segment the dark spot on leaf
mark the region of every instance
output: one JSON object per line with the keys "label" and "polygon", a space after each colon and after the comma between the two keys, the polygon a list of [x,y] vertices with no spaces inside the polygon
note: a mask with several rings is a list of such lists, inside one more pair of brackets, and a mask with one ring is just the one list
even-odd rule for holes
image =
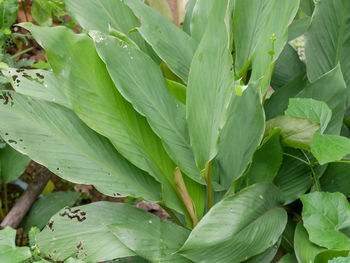
{"label": "dark spot on leaf", "polygon": [[40,78],[40,79],[44,79],[44,76],[39,73],[36,73],[36,76]]}
{"label": "dark spot on leaf", "polygon": [[79,249],[77,250],[81,249],[82,245],[82,241],[79,241],[78,245],[77,243],[76,249]]}
{"label": "dark spot on leaf", "polygon": [[53,225],[54,221],[52,218],[48,223],[48,226],[51,231],[55,231],[53,229]]}
{"label": "dark spot on leaf", "polygon": [[15,80],[19,77],[17,75],[13,75],[12,77],[13,81],[17,81]]}
{"label": "dark spot on leaf", "polygon": [[17,141],[11,139],[7,142],[17,144]]}

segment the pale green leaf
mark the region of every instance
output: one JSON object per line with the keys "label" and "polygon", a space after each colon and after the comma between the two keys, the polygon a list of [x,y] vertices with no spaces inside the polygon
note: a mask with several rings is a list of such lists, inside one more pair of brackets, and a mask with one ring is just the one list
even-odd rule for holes
{"label": "pale green leaf", "polygon": [[325,248],[320,247],[313,243],[309,240],[309,236],[306,230],[301,222],[299,222],[297,226],[295,231],[294,242],[295,253],[298,261],[300,263],[314,263],[314,258],[315,260],[316,255],[325,250]]}
{"label": "pale green leaf", "polygon": [[260,143],[264,134],[265,123],[263,109],[260,103],[260,97],[254,85],[250,85],[243,95],[234,97],[228,110],[228,120],[222,131],[218,148],[219,148],[217,159],[220,177],[220,184],[228,189],[234,181],[241,176],[249,163],[256,148]]}
{"label": "pale green leaf", "polygon": [[[187,95],[186,112],[190,137],[198,169],[201,171],[205,169],[207,163],[211,161],[216,155],[218,151],[218,140],[220,132],[226,121],[228,113],[228,108],[233,92],[233,85],[232,58],[229,51],[229,38],[227,29],[224,18],[228,5],[228,0],[223,1],[218,1],[214,4],[208,20],[208,26],[194,56],[191,66],[187,91]],[[215,33],[215,38],[212,37]]]}
{"label": "pale green leaf", "polygon": [[303,204],[302,218],[303,218],[304,225],[309,235],[310,241],[320,246],[330,249],[349,250],[350,248],[350,238],[345,234],[350,225],[350,205],[344,194],[338,193],[314,192],[309,194],[301,196],[300,198]]}
{"label": "pale green leaf", "polygon": [[186,86],[180,83],[169,79],[165,79],[166,86],[169,91],[175,98],[181,102],[181,103],[186,104]]}
{"label": "pale green leaf", "polygon": [[299,118],[307,119],[311,121],[320,123],[321,128],[320,130],[322,134],[327,127],[331,119],[332,115],[331,111],[325,102],[312,99],[300,98],[290,98],[289,103],[287,110],[285,111],[285,115],[294,117]]}
{"label": "pale green leaf", "polygon": [[265,133],[269,135],[271,128],[279,128],[281,131],[281,140],[283,145],[291,147],[300,149],[309,150],[311,146],[314,134],[320,128],[320,124],[315,122],[310,121],[305,119],[296,118],[289,116],[280,116],[271,120],[266,123],[266,128]]}
{"label": "pale green leaf", "polygon": [[16,237],[16,230],[13,229],[9,227],[4,228],[6,229],[0,230],[0,258],[2,263],[18,263],[22,262],[32,256],[29,248],[27,247],[16,247],[15,243]]}
{"label": "pale green leaf", "polygon": [[52,16],[52,10],[53,12],[51,5],[50,5],[48,0],[34,0],[31,7],[31,14],[36,22],[40,25],[43,26],[51,26],[53,21]]}
{"label": "pale green leaf", "polygon": [[[319,253],[315,258],[315,259],[314,263],[334,262],[332,261],[339,257],[345,257],[349,256],[349,251],[341,250],[327,250]],[[344,262],[348,262],[350,261],[346,261]],[[341,262],[343,262],[344,261],[339,261]],[[337,262],[339,262],[338,261],[334,261]],[[346,260],[348,260],[347,258]]]}
{"label": "pale green leaf", "polygon": [[240,262],[263,252],[277,242],[283,231],[287,222],[287,215],[285,211],[279,207],[279,197],[280,193],[276,187],[269,183],[260,183],[247,188],[237,194],[229,196],[216,204],[203,218],[192,232],[184,245],[180,250],[179,253],[196,262]]}
{"label": "pale green leaf", "polygon": [[203,36],[206,29],[207,24],[209,15],[215,1],[209,0],[197,0],[193,8],[190,26],[190,30],[192,38],[196,40],[198,42],[200,42]]}
{"label": "pale green leaf", "polygon": [[347,258],[343,257],[340,257],[333,259],[327,262],[330,263],[350,263],[350,257],[345,257]]}
{"label": "pale green leaf", "polygon": [[348,87],[350,86],[350,14],[350,2],[347,0],[328,0],[324,1],[321,1],[316,5],[311,24],[306,35],[307,40],[305,54],[306,52],[307,70],[308,76],[311,82],[312,82],[335,67],[340,63],[341,69],[344,75],[344,79]]}
{"label": "pale green leaf", "polygon": [[126,223],[136,213],[147,213],[132,206],[120,203],[104,202],[96,202],[91,204],[77,207],[63,209],[50,219],[50,223],[46,226],[42,232],[36,235],[36,241],[39,249],[42,255],[49,256],[55,261],[64,260],[71,257],[87,262],[98,262],[115,259],[121,257],[133,256],[136,254],[128,248],[109,230],[109,226],[120,223]]}
{"label": "pale green leaf", "polygon": [[1,137],[17,150],[28,155],[35,161],[44,165],[61,177],[72,182],[82,184],[94,184],[102,193],[112,196],[119,194],[125,196],[129,195],[154,200],[160,200],[160,185],[146,173],[132,165],[117,152],[108,140],[92,131],[69,109],[54,103],[42,101],[12,92],[3,92],[2,97],[11,95],[11,103],[4,104],[5,98],[0,99],[0,131]]}

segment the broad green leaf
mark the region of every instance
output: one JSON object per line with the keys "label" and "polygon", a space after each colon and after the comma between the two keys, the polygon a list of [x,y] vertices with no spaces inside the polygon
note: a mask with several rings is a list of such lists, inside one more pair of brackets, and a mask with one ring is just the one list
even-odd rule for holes
{"label": "broad green leaf", "polygon": [[347,0],[327,0],[325,1],[321,1],[316,5],[311,24],[306,35],[307,40],[305,54],[306,52],[307,71],[311,83],[335,67],[340,63],[341,69],[344,75],[344,79],[348,87],[350,86],[350,2]]}
{"label": "broad green leaf", "polygon": [[281,189],[282,195],[281,199],[282,199],[284,204],[289,204],[293,202],[298,199],[300,195],[305,193],[313,184],[313,180],[311,176],[311,171],[308,165],[295,158],[296,157],[302,159],[304,158],[304,155],[298,151],[294,149],[289,149],[285,152],[295,157],[284,156],[283,162],[278,174],[273,182]]}
{"label": "broad green leaf", "polygon": [[292,217],[288,217],[288,221],[285,229],[282,235],[281,240],[281,248],[282,248],[288,253],[294,254],[294,238],[296,227],[296,223]]}
{"label": "broad green leaf", "polygon": [[120,223],[126,223],[136,213],[147,213],[136,208],[126,204],[107,202],[96,202],[91,204],[77,207],[63,209],[50,219],[49,223],[41,233],[37,234],[35,238],[39,249],[42,255],[47,256],[56,261],[63,260],[72,257],[88,262],[98,262],[115,259],[121,257],[133,256],[136,254],[128,248],[110,231],[109,226]]}
{"label": "broad green leaf", "polygon": [[156,10],[169,20],[169,21],[174,22],[174,18],[173,17],[172,12],[167,1],[161,0],[146,0],[146,3],[154,9]]}
{"label": "broad green leaf", "polygon": [[[235,5],[233,23],[233,30],[235,49],[235,73],[241,77],[248,67],[258,44],[263,33],[266,25],[268,16],[270,16],[274,3],[279,1],[271,0],[236,0]],[[270,38],[270,35],[264,37]]]}
{"label": "broad green leaf", "polygon": [[330,263],[349,263],[350,261],[350,257],[345,257],[347,258],[343,257],[340,257],[333,259],[327,262]]}
{"label": "broad green leaf", "polygon": [[209,0],[197,0],[193,8],[190,26],[190,30],[192,38],[196,40],[198,42],[200,42],[205,32],[208,21],[208,18],[211,10],[215,1]]}
{"label": "broad green leaf", "polygon": [[[284,48],[276,62],[275,65],[271,81],[271,85],[273,89],[278,90],[286,85],[291,82],[299,76],[306,74],[306,67],[304,63],[300,60],[298,55],[296,51],[287,43]],[[294,88],[298,89],[297,86]]]}
{"label": "broad green leaf", "polygon": [[280,130],[276,129],[268,136],[256,150],[253,157],[252,162],[246,175],[246,181],[247,185],[251,185],[256,183],[269,181],[272,182],[276,176],[282,163],[283,157],[283,150],[280,143]]}
{"label": "broad green leaf", "polygon": [[303,204],[302,218],[303,218],[304,225],[309,235],[310,241],[318,245],[329,249],[350,250],[350,238],[345,234],[350,225],[350,205],[344,194],[338,193],[314,192],[309,194],[301,196],[300,198]]}
{"label": "broad green leaf", "polygon": [[331,111],[325,102],[312,99],[300,98],[290,98],[289,103],[287,110],[285,111],[285,115],[294,117],[299,118],[307,119],[311,121],[320,123],[320,130],[322,134],[327,127],[331,119],[332,115]]}
{"label": "broad green leaf", "polygon": [[165,79],[166,86],[169,91],[175,98],[181,102],[181,103],[186,104],[186,86],[178,82],[167,79]]}
{"label": "broad green leaf", "polygon": [[14,180],[21,176],[26,169],[29,164],[30,160],[30,158],[29,157],[18,152],[10,146],[6,144],[5,148],[0,149],[0,181],[3,183],[9,183]]}
{"label": "broad green leaf", "polygon": [[35,226],[41,229],[48,223],[51,217],[64,207],[69,206],[73,206],[80,194],[75,192],[60,192],[58,191],[45,195],[35,202],[26,216],[21,223],[25,232],[29,232],[31,227]]}
{"label": "broad green leaf", "polygon": [[272,128],[279,128],[281,131],[281,141],[283,145],[299,149],[308,150],[310,149],[315,132],[320,128],[320,124],[315,122],[304,119],[297,118],[289,116],[279,116],[267,122],[265,132],[267,136]]}
{"label": "broad green leaf", "polygon": [[143,37],[152,47],[161,59],[166,62],[170,69],[184,81],[187,82],[191,62],[198,44],[187,34],[177,27],[156,11],[142,3],[140,0],[128,0],[127,4],[141,21],[141,26],[137,29]]}
{"label": "broad green leaf", "polygon": [[316,1],[314,0],[301,0],[300,3],[300,7],[303,12],[308,16],[312,16],[315,6],[314,2]]}
{"label": "broad green leaf", "polygon": [[[288,37],[288,25],[292,22],[299,7],[299,0],[289,1],[284,0],[284,1],[279,0],[277,1],[273,1],[273,5],[270,10],[278,10],[278,12],[274,11],[270,13],[266,18],[266,23],[263,28],[255,50],[252,59],[252,71],[250,79],[252,80],[256,80],[262,77],[269,71],[272,73],[273,68],[269,68],[270,63],[276,61],[283,49],[287,41]],[[273,45],[273,50],[272,48],[272,44],[270,39],[273,33],[276,38],[276,40]],[[266,85],[263,91],[263,95],[267,89],[268,85]],[[270,51],[275,52],[271,59]]]}
{"label": "broad green leaf", "polygon": [[347,89],[343,79],[343,76],[339,65],[332,70],[328,72],[317,80],[313,82],[299,93],[296,97],[303,98],[310,98],[321,101],[324,101],[332,111],[332,117],[325,132],[327,134],[339,135],[341,129],[346,108]]}
{"label": "broad green leaf", "polygon": [[43,26],[51,26],[53,21],[52,16],[52,8],[48,0],[34,0],[31,7],[31,14],[36,22],[40,25]]}
{"label": "broad green leaf", "polygon": [[250,85],[247,90],[245,90],[242,96],[236,96],[234,97],[228,110],[228,119],[226,124],[222,130],[218,148],[219,148],[217,159],[219,164],[220,184],[228,189],[234,181],[241,176],[249,163],[256,148],[260,143],[264,134],[265,123],[263,109],[260,103],[260,97],[254,85]]}
{"label": "broad green leaf", "polygon": [[216,204],[203,218],[192,232],[184,245],[178,252],[195,262],[240,262],[263,252],[277,242],[283,231],[287,222],[287,215],[285,211],[279,207],[279,197],[280,193],[276,187],[269,183],[260,183],[247,188],[237,194],[229,196]]}
{"label": "broad green leaf", "polygon": [[264,251],[264,252],[258,255],[254,256],[249,259],[245,261],[242,262],[244,263],[271,263],[271,262],[275,256],[278,250],[279,245],[279,241],[278,243]]}
{"label": "broad green leaf", "polygon": [[27,247],[16,247],[15,243],[16,237],[16,230],[13,229],[9,227],[4,228],[6,229],[0,230],[0,254],[1,262],[4,263],[18,263],[23,261],[31,257],[31,253],[29,248]]}
{"label": "broad green leaf", "polygon": [[[315,259],[314,263],[334,262],[332,261],[339,257],[345,257],[349,256],[349,251],[335,250],[327,250],[319,253],[315,258]],[[339,261],[342,262],[350,262],[348,261]],[[348,260],[347,258],[346,260]]]}
{"label": "broad green leaf", "polygon": [[265,101],[264,107],[267,120],[269,120],[280,115],[283,115],[285,110],[286,110],[289,102],[289,98],[293,98],[303,89],[307,86],[307,78],[304,72],[298,76],[290,82],[281,87],[276,91],[272,94],[271,98]]}
{"label": "broad green leaf", "polygon": [[186,113],[190,138],[197,166],[200,171],[204,170],[207,164],[215,157],[218,152],[218,140],[220,132],[226,121],[228,113],[228,108],[233,92],[233,85],[234,81],[232,69],[232,57],[229,51],[229,38],[227,28],[224,19],[228,4],[227,0],[223,1],[216,1],[208,18],[208,26],[194,56],[191,66],[187,91]]}
{"label": "broad green leaf", "polygon": [[60,83],[64,84],[64,90],[73,106],[74,111],[88,126],[109,139],[119,152],[132,163],[141,169],[146,171],[164,185],[163,199],[173,208],[182,213],[182,205],[175,192],[171,187],[166,179],[173,175],[175,165],[167,155],[160,140],[152,130],[146,119],[137,113],[130,103],[126,101],[118,91],[109,75],[105,65],[96,52],[93,40],[84,34],[76,35],[64,27],[42,28],[31,25],[25,25],[31,31],[34,36],[47,51],[47,57]]}
{"label": "broad green leaf", "polygon": [[325,172],[320,179],[320,181],[321,187],[323,191],[332,192],[340,192],[347,196],[348,198],[350,195],[350,164],[348,163],[330,163],[327,167],[326,171]]}
{"label": "broad green leaf", "polygon": [[146,52],[151,52],[151,49],[146,44],[138,32],[131,32],[129,35],[129,31],[140,25],[138,20],[128,6],[123,1],[107,0],[96,0],[87,2],[84,0],[65,0],[67,10],[79,23],[85,30],[97,30],[105,33],[109,33],[109,26],[125,34],[128,34],[131,39],[140,47],[140,49]]}
{"label": "broad green leaf", "polygon": [[[293,22],[289,27],[288,30],[288,41],[291,41],[300,36],[304,34],[307,30],[311,22],[311,17],[307,16]],[[310,0],[312,1],[314,0]]]}
{"label": "broad green leaf", "polygon": [[186,240],[190,232],[186,229],[179,226],[173,223],[163,221],[157,217],[149,213],[146,213],[141,210],[134,209],[134,211],[130,211],[128,215],[128,220],[122,222],[121,220],[116,224],[109,226],[109,230],[126,246],[140,256],[153,262],[177,262],[182,263],[192,262],[178,254],[174,254],[183,244]]}
{"label": "broad green leaf", "polygon": [[64,94],[62,89],[57,81],[53,72],[42,70],[28,70],[8,69],[1,72],[7,77],[10,82],[12,86],[16,91],[18,93],[53,102],[63,105],[69,108],[72,107],[68,99]]}
{"label": "broad green leaf", "polygon": [[[37,100],[33,98],[11,92],[3,92],[0,101],[0,133],[2,138],[17,150],[28,155],[35,161],[42,164],[61,177],[72,182],[82,184],[93,184],[104,194],[112,196],[119,194],[125,196],[129,195],[154,200],[160,200],[160,185],[146,173],[132,165],[123,158],[104,137],[100,136],[87,127],[71,110],[58,104]],[[6,103],[6,96],[14,104]]]}
{"label": "broad green leaf", "polygon": [[[298,263],[298,262],[294,254],[291,254],[289,253],[285,255],[277,262],[280,263]],[[308,263],[310,263],[309,261]]]}
{"label": "broad green leaf", "polygon": [[339,161],[347,155],[350,154],[350,139],[341,136],[329,135],[322,135],[319,133],[315,133],[312,143],[311,151],[320,164],[325,164],[330,162]]}
{"label": "broad green leaf", "polygon": [[[152,128],[155,132],[162,140],[166,150],[179,167],[189,176],[198,182],[203,182],[195,165],[193,154],[190,146],[185,117],[185,108],[183,104],[175,100],[167,89],[161,72],[159,68],[150,58],[140,51],[132,47],[125,44],[120,46],[117,39],[107,36],[100,36],[95,31],[95,44],[98,52],[105,64],[116,86],[126,99],[131,102],[134,108],[140,113],[146,117]],[[173,179],[173,173],[163,175]],[[139,70],[134,70],[147,68],[147,71]],[[100,37],[104,40],[99,41]]]}
{"label": "broad green leaf", "polygon": [[295,232],[294,241],[294,245],[296,257],[299,263],[314,263],[314,258],[315,260],[316,255],[325,250],[325,248],[320,247],[310,242],[308,233],[301,222],[299,222],[296,228]]}
{"label": "broad green leaf", "polygon": [[18,0],[2,0],[0,3],[0,29],[5,30],[3,29],[9,28],[16,22],[18,9],[19,5],[17,1]]}

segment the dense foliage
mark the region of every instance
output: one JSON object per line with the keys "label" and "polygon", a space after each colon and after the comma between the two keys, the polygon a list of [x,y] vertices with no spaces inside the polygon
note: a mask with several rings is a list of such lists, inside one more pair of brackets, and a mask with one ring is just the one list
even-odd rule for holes
{"label": "dense foliage", "polygon": [[[4,69],[3,73],[16,91],[4,90],[0,97],[0,134],[9,145],[69,181],[82,184],[92,184],[103,194],[111,196],[130,196],[160,204],[173,219],[164,221],[153,215],[128,204],[103,202],[63,209],[52,218],[41,232],[35,234],[33,247],[49,259],[94,262],[130,257],[137,262],[273,262],[323,263],[350,262],[350,205],[347,199],[350,190],[350,138],[348,110],[350,103],[350,2],[346,0],[289,0],[189,0],[183,23],[179,27],[155,9],[139,0],[65,0],[66,11],[84,28],[83,33],[77,34],[67,27],[44,27],[27,23],[21,24],[45,50],[52,71]],[[295,50],[295,38],[305,44],[305,51]],[[18,254],[29,253],[24,248]],[[41,24],[52,23],[49,18]]]}

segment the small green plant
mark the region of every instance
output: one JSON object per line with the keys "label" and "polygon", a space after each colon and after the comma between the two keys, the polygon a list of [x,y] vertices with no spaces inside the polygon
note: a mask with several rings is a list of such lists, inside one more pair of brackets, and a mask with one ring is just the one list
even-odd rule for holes
{"label": "small green plant", "polygon": [[[0,134],[11,146],[47,167],[65,180],[81,184],[92,184],[105,195],[119,197],[126,196],[158,203],[167,211],[171,219],[163,221],[151,214],[125,203],[99,202],[77,207],[66,207],[51,218],[44,229],[35,235],[35,245],[40,254],[54,261],[64,261],[71,257],[84,262],[97,262],[131,257],[134,262],[290,262],[307,263],[348,262],[350,249],[349,227],[350,207],[346,197],[350,196],[349,161],[350,148],[349,129],[342,121],[350,104],[350,34],[350,2],[346,0],[301,1],[253,0],[189,1],[182,30],[157,11],[138,0],[112,1],[65,0],[67,11],[88,33],[76,34],[66,27],[40,27],[28,23],[22,24],[44,48],[53,71],[7,69],[2,71],[16,91],[3,91],[0,100]],[[288,42],[302,35],[306,35],[305,52],[306,65]]]}
{"label": "small green plant", "polygon": [[59,22],[63,22],[62,17],[66,14],[65,9],[65,5],[63,0],[34,0],[32,4],[31,11],[31,13],[36,22],[40,25],[45,26],[52,26],[54,20],[57,20]]}

